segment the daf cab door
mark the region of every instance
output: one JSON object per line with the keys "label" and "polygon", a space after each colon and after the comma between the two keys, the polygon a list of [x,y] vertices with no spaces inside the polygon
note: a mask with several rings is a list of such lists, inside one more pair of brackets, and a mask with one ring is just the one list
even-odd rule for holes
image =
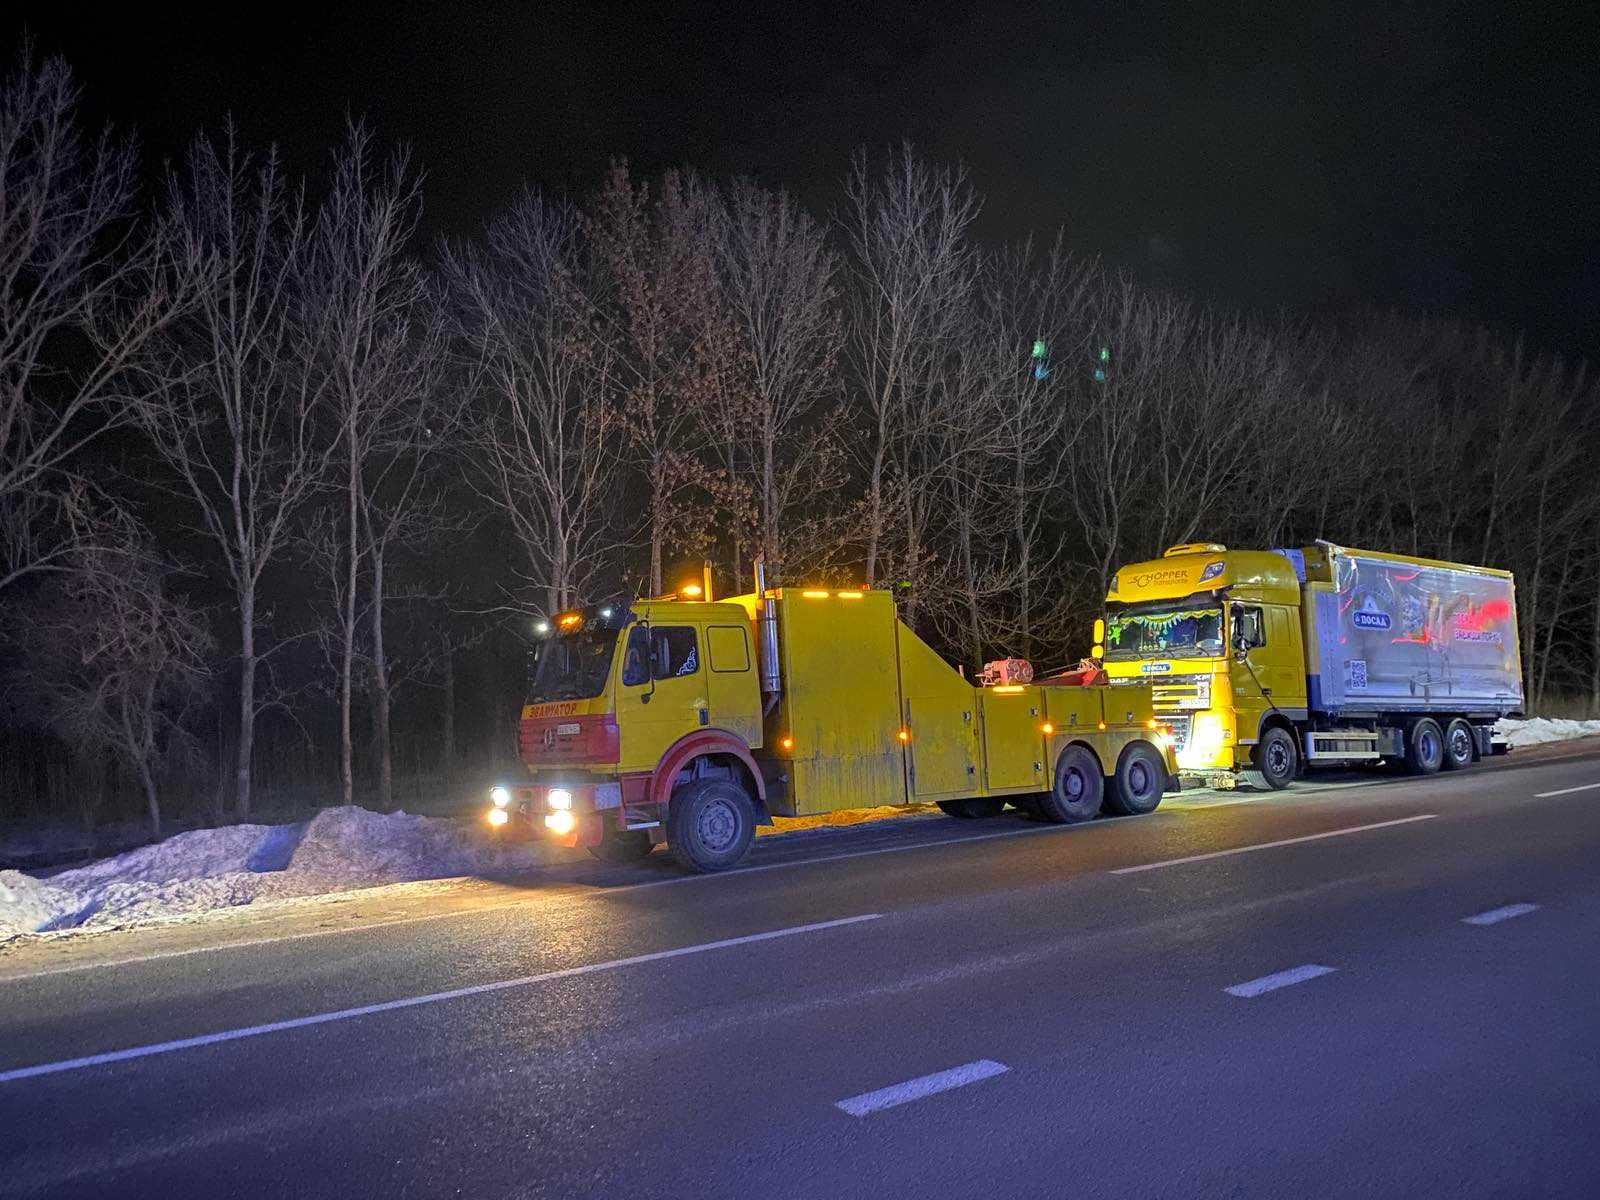
{"label": "daf cab door", "polygon": [[619,682],[618,717],[622,731],[624,767],[645,770],[656,763],[666,749],[684,735],[711,723],[700,628],[693,624],[633,625],[627,640]]}

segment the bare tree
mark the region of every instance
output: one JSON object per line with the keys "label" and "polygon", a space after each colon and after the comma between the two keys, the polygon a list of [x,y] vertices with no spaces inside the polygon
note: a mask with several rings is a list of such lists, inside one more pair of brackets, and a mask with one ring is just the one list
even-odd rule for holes
{"label": "bare tree", "polygon": [[391,688],[384,638],[390,555],[396,548],[421,539],[444,518],[427,495],[428,464],[457,422],[457,411],[443,393],[444,342],[436,305],[411,246],[420,212],[421,182],[403,150],[377,166],[369,131],[353,123],[336,158],[332,184],[315,222],[305,291],[309,316],[317,331],[310,373],[326,373],[329,404],[340,429],[343,580],[339,584],[341,779],[345,804],[354,800],[352,719],[359,581],[364,568],[370,589],[366,607],[380,806],[393,808],[392,757],[390,743]]}
{"label": "bare tree", "polygon": [[134,197],[137,157],[133,143],[106,132],[89,142],[76,123],[78,91],[67,65],[57,57],[36,64],[25,42],[0,86],[0,554],[0,589],[31,571],[111,564],[105,556],[80,554],[107,503],[78,468],[77,456],[92,439],[129,420],[146,383],[133,368],[146,343],[180,312],[205,264],[174,260],[159,226],[135,220]]}
{"label": "bare tree", "polygon": [[616,370],[608,341],[600,336],[577,214],[529,193],[486,230],[486,247],[448,247],[444,267],[467,367],[486,403],[469,436],[475,467],[468,480],[478,496],[509,524],[524,559],[524,578],[539,593],[539,605],[547,615],[578,602],[598,573],[612,565],[620,543],[614,501],[621,483],[623,430],[608,401]]}
{"label": "bare tree", "polygon": [[826,489],[837,454],[835,419],[826,406],[839,387],[837,372],[842,335],[836,280],[839,263],[827,244],[825,229],[783,192],[771,193],[746,180],[731,186],[720,226],[718,261],[724,300],[742,335],[751,379],[747,406],[739,412],[748,425],[757,506],[758,548],[775,580],[782,581],[798,535]]}
{"label": "bare tree", "polygon": [[[854,442],[866,481],[863,514],[867,583],[872,586],[879,577],[885,541],[897,507],[903,521],[918,478],[903,471],[915,458],[907,443],[908,403],[929,386],[936,366],[958,326],[974,274],[975,252],[967,234],[981,204],[961,169],[937,169],[917,159],[907,145],[875,177],[865,152],[856,155],[847,184],[846,228],[852,254],[848,339],[849,385],[861,425]],[[909,544],[902,548],[902,559],[915,563],[918,549]],[[894,479],[897,455],[902,471]]]}
{"label": "bare tree", "polygon": [[167,217],[189,263],[210,267],[193,311],[151,341],[145,370],[158,389],[155,399],[139,409],[144,428],[200,513],[199,529],[221,555],[237,612],[240,662],[235,812],[242,818],[250,813],[255,719],[264,705],[256,681],[263,654],[257,643],[263,575],[289,545],[301,507],[324,482],[338,439],[324,424],[324,378],[309,368],[309,336],[299,290],[310,238],[299,193],[291,190],[273,153],[258,159],[238,149],[231,127],[220,144],[198,137],[183,168],[168,181]]}
{"label": "bare tree", "polygon": [[137,780],[145,800],[152,836],[160,836],[162,816],[157,777],[177,752],[193,747],[182,721],[190,706],[204,697],[209,677],[210,633],[201,614],[166,590],[167,570],[157,564],[150,547],[133,544],[125,534],[114,532],[92,549],[80,550],[77,556],[106,560],[73,563],[73,569],[46,584],[25,608],[10,614],[2,633],[21,659],[8,681],[14,700],[21,700],[40,724],[89,757],[111,754]]}
{"label": "bare tree", "polygon": [[649,551],[648,582],[653,594],[662,591],[664,550],[676,539],[696,539],[709,521],[705,508],[687,497],[707,480],[700,467],[696,399],[706,369],[701,338],[718,295],[713,244],[705,237],[704,189],[687,188],[679,173],[667,172],[653,201],[647,185],[634,186],[624,164],[610,171],[587,222],[590,240],[609,287],[606,305],[600,306],[619,377],[617,409],[637,468],[645,480],[644,528]]}

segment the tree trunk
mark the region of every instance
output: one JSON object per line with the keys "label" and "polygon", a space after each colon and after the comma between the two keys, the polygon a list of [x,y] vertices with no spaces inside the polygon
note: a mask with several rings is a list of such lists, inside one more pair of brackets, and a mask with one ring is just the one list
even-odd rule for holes
{"label": "tree trunk", "polygon": [[374,718],[379,786],[379,805],[382,812],[393,810],[392,761],[390,738],[390,695],[383,635],[383,611],[384,564],[382,550],[374,545],[372,552],[372,579],[373,593],[371,611],[370,635],[372,643],[372,669],[374,689]]}
{"label": "tree trunk", "polygon": [[347,484],[347,542],[348,560],[343,610],[341,614],[342,634],[340,690],[341,766],[342,802],[346,805],[353,804],[352,689],[353,679],[353,646],[355,630],[355,597],[357,581],[357,551],[358,539],[357,516],[357,455],[354,442],[355,432],[353,427],[346,431],[350,441],[350,463]]}
{"label": "tree trunk", "polygon": [[254,619],[255,597],[254,587],[252,583],[243,590],[240,599],[240,626],[241,634],[239,712],[235,804],[237,819],[244,820],[250,816],[252,796],[253,725],[255,712],[254,689],[257,660],[254,641]]}
{"label": "tree trunk", "polygon": [[446,636],[442,661],[443,720],[441,733],[442,743],[443,774],[448,788],[453,787],[456,757],[455,736],[455,677],[453,648]]}

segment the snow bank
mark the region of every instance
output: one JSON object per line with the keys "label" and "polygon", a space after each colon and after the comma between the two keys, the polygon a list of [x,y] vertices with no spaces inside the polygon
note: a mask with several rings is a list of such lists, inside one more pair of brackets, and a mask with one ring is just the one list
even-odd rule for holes
{"label": "snow bank", "polygon": [[1507,718],[1497,723],[1495,734],[1502,738],[1512,747],[1525,747],[1583,737],[1600,736],[1600,720],[1578,720],[1545,718],[1515,719]]}
{"label": "snow bank", "polygon": [[500,845],[486,841],[471,826],[449,819],[371,812],[354,806],[323,810],[309,822],[284,826],[244,825],[183,833],[155,844],[43,879],[17,871],[0,871],[0,937],[82,926],[128,925],[256,902],[410,881],[463,875],[498,876],[522,873],[541,864],[540,851],[533,845]]}

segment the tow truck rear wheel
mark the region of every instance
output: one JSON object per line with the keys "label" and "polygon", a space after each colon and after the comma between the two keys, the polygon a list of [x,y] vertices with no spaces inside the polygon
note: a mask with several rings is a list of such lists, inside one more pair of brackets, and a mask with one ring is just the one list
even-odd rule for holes
{"label": "tow truck rear wheel", "polygon": [[1055,823],[1072,823],[1090,820],[1100,812],[1104,796],[1104,778],[1100,763],[1092,751],[1081,745],[1068,745],[1057,759],[1053,788],[1040,799],[1040,811],[1044,818]]}
{"label": "tow truck rear wheel", "polygon": [[1472,727],[1463,719],[1458,718],[1451,721],[1445,730],[1443,754],[1441,764],[1442,768],[1446,770],[1462,769],[1471,765],[1474,757],[1475,741]]}
{"label": "tow truck rear wheel", "polygon": [[936,802],[937,806],[949,816],[965,819],[986,819],[999,816],[1005,807],[1004,798],[986,797],[976,797]]}
{"label": "tow truck rear wheel", "polygon": [[1439,771],[1443,763],[1444,753],[1444,737],[1437,722],[1430,718],[1423,718],[1411,726],[1406,739],[1406,762],[1411,773],[1419,775],[1430,775]]}
{"label": "tow truck rear wheel", "polygon": [[612,863],[628,863],[638,861],[649,855],[654,847],[646,830],[619,830],[607,827],[599,845],[587,847],[591,856],[603,862]]}
{"label": "tow truck rear wheel", "polygon": [[1159,753],[1148,742],[1138,741],[1127,746],[1120,757],[1110,790],[1105,798],[1105,807],[1115,814],[1127,816],[1148,814],[1159,806],[1165,787],[1167,776],[1165,765]]}
{"label": "tow truck rear wheel", "polygon": [[690,782],[675,790],[670,801],[667,820],[667,842],[679,865],[692,872],[708,873],[727,869],[737,864],[747,852],[755,831],[755,813],[753,805],[743,789],[729,780],[710,778]]}

